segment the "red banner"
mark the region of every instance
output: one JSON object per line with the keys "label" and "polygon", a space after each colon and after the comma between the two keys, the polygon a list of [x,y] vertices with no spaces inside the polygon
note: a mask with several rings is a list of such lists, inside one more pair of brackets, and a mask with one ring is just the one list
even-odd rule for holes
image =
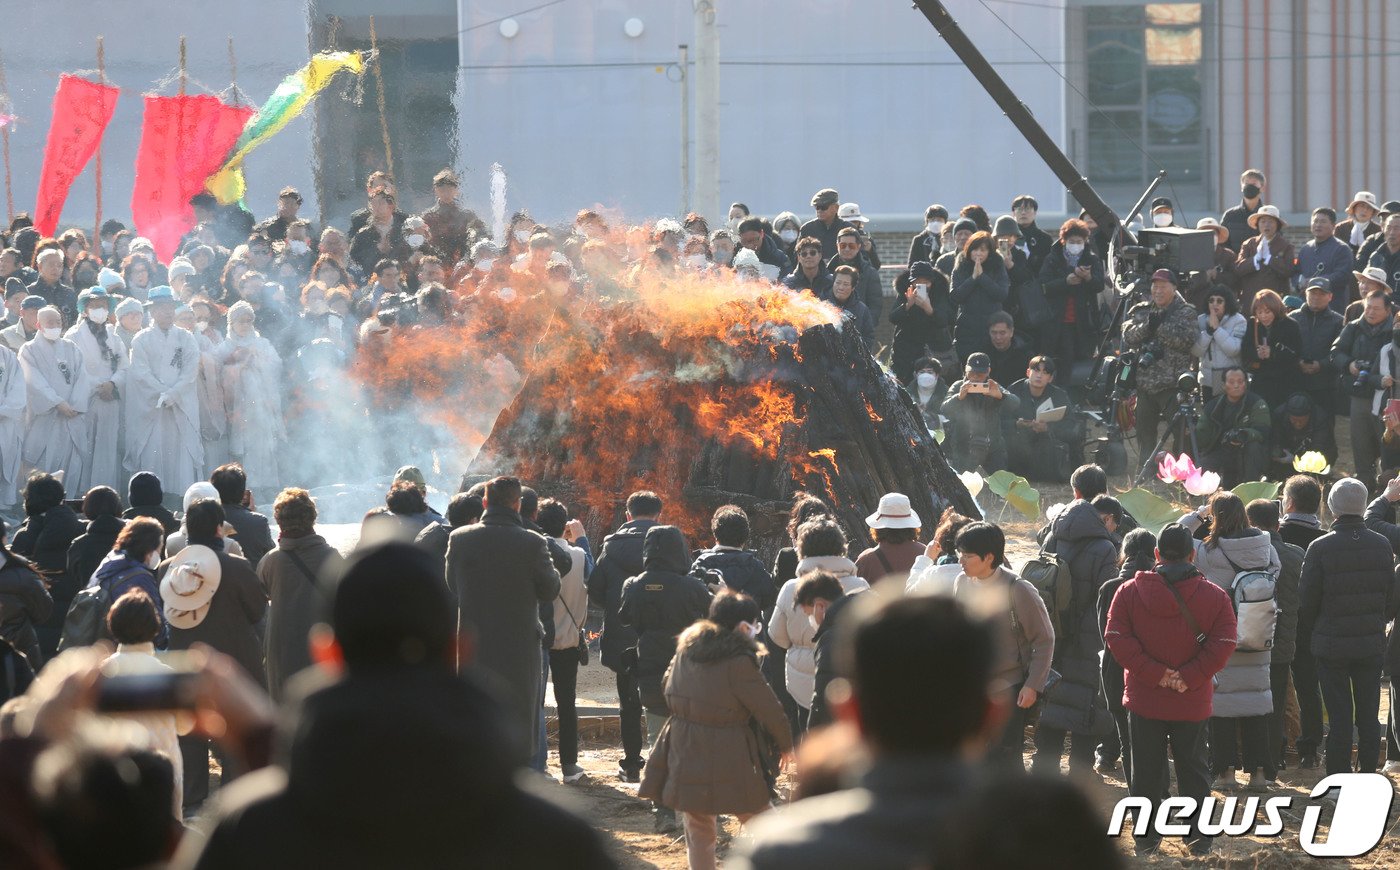
{"label": "red banner", "polygon": [[159,261],[167,262],[175,255],[181,237],[195,226],[193,209],[188,200],[204,188],[206,180],[221,166],[255,108],[244,106],[230,106],[212,95],[146,96],[141,141],[136,161],[131,210],[137,233],[152,240]]}
{"label": "red banner", "polygon": [[72,184],[91,158],[113,114],[119,92],[118,88],[93,82],[67,74],[62,74],[54,100],[53,117],[48,137],[33,220],[36,229],[44,236],[54,236],[63,206]]}

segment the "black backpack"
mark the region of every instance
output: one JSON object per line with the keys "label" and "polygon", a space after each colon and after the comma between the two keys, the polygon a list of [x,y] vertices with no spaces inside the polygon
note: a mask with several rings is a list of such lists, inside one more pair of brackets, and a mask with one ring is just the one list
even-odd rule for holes
{"label": "black backpack", "polygon": [[144,566],[136,565],[115,577],[80,590],[75,596],[65,616],[61,638],[57,650],[61,652],[71,648],[89,646],[107,637],[106,616],[111,604],[111,589],[124,583],[144,570]]}

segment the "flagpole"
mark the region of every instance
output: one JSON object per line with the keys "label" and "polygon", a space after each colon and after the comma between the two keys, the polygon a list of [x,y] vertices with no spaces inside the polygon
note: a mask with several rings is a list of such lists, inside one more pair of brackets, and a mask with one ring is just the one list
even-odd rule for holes
{"label": "flagpole", "polygon": [[237,106],[241,105],[237,83],[237,63],[235,54],[233,37],[229,36],[227,41],[232,90],[232,105]]}
{"label": "flagpole", "polygon": [[[94,234],[90,242],[90,249],[95,251],[100,258],[101,251],[101,241],[103,177],[102,145],[99,139],[95,157],[94,173],[95,191],[95,215]],[[105,85],[105,54],[104,37],[100,34],[97,38],[97,66],[99,83]]]}
{"label": "flagpole", "polygon": [[187,84],[186,57],[186,36],[181,35],[179,45],[179,96],[185,96]]}
{"label": "flagpole", "polygon": [[[12,122],[7,122],[0,129],[0,142],[3,146],[3,157],[7,214],[7,221],[12,221],[15,213],[14,208],[11,178],[10,141],[10,127]],[[7,113],[13,115],[4,68],[3,59],[0,57],[0,98]]]}
{"label": "flagpole", "polygon": [[387,124],[384,87],[380,62],[377,46],[377,36],[374,16],[370,15],[369,19],[372,61],[377,87],[377,99],[381,130],[386,159],[386,171],[392,179],[394,175],[389,129]]}

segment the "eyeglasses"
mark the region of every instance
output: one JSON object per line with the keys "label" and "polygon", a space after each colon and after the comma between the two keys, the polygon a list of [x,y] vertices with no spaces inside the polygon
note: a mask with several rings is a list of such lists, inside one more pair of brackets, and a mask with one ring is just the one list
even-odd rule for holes
{"label": "eyeglasses", "polygon": [[820,250],[814,249],[809,249],[798,252],[798,257],[815,257],[821,254]]}

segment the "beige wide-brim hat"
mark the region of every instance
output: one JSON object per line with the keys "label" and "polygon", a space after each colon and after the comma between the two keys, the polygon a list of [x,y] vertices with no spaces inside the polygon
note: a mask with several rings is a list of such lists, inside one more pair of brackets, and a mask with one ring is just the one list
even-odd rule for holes
{"label": "beige wide-brim hat", "polygon": [[1386,273],[1380,267],[1370,266],[1361,271],[1354,271],[1353,274],[1357,280],[1359,293],[1364,293],[1368,284],[1373,282],[1389,292],[1389,286]]}
{"label": "beige wide-brim hat", "polygon": [[867,525],[873,529],[919,528],[921,524],[919,517],[913,510],[908,496],[900,493],[889,493],[881,497],[876,513],[866,517]]}
{"label": "beige wide-brim hat", "polygon": [[221,567],[217,555],[211,548],[201,545],[190,545],[171,558],[160,584],[164,614],[170,625],[178,629],[191,629],[197,627],[204,619],[221,580]]}
{"label": "beige wide-brim hat", "polygon": [[1229,230],[1212,217],[1205,217],[1198,221],[1196,229],[1212,229],[1216,232],[1217,244],[1225,242],[1228,238],[1229,234]]}
{"label": "beige wide-brim hat", "polygon": [[1362,204],[1368,205],[1373,211],[1378,212],[1380,211],[1376,195],[1372,192],[1368,191],[1358,191],[1352,201],[1347,207],[1345,211],[1350,214],[1356,204]]}
{"label": "beige wide-brim hat", "polygon": [[1278,222],[1280,230],[1288,225],[1281,217],[1278,208],[1272,205],[1262,205],[1257,211],[1248,218],[1248,224],[1251,228],[1258,229],[1258,222],[1261,217],[1272,217]]}

